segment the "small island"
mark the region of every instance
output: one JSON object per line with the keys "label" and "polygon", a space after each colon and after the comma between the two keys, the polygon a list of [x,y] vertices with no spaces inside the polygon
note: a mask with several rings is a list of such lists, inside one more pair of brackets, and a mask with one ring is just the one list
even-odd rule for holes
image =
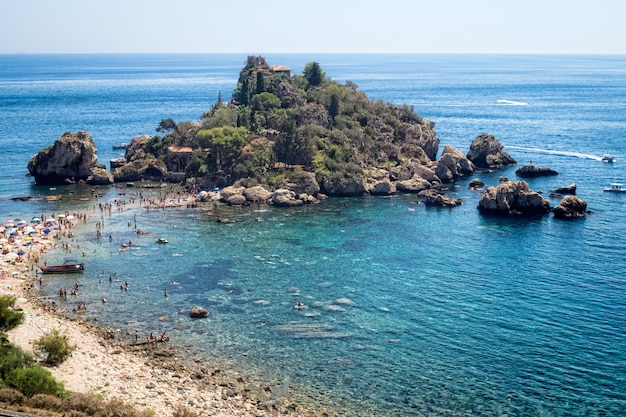
{"label": "small island", "polygon": [[[397,193],[413,193],[427,206],[454,207],[464,202],[444,193],[447,184],[481,170],[499,169],[517,164],[494,136],[484,133],[473,139],[467,155],[446,144],[438,160],[439,142],[433,123],[420,117],[411,106],[372,101],[351,81],[341,84],[330,79],[316,62],[306,63],[302,75],[291,75],[291,69],[282,65],[270,66],[262,56],[249,56],[240,73],[238,83],[228,103],[220,97],[198,122],[187,121],[177,122],[170,118],[161,120],[154,135],[135,136],[127,145],[124,157],[110,161],[111,173],[98,161],[94,140],[87,132],[65,133],[52,145],[31,158],[28,164],[29,173],[41,184],[85,183],[99,185],[147,180],[177,183],[198,192],[201,201],[218,201],[235,206],[257,203],[286,207],[315,203],[330,196],[390,195]],[[478,208],[482,214],[545,214],[551,211],[549,203],[522,183],[507,182],[485,190]],[[520,176],[538,176],[522,174],[529,170],[526,165],[515,173]],[[557,174],[547,168],[540,168],[541,174]]]}

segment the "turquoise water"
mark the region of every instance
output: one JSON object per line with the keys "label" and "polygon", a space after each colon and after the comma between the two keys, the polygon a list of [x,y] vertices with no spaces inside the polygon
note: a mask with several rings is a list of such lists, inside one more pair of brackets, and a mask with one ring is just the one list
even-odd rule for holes
{"label": "turquoise water", "polygon": [[[624,178],[626,121],[625,57],[427,56],[308,56],[292,55],[267,56],[270,63],[281,62],[299,72],[306,62],[316,59],[332,79],[355,81],[371,98],[413,104],[422,116],[435,121],[439,138],[465,152],[473,138],[484,131],[495,134],[518,162],[529,160],[559,170],[560,176],[530,181],[531,188],[545,192],[575,181],[594,214],[578,222],[556,221],[550,216],[539,219],[505,219],[480,216],[475,208],[480,195],[466,189],[470,178],[458,182],[450,192],[467,203],[453,210],[417,207],[411,195],[330,200],[318,205],[291,209],[255,207],[229,213],[232,224],[217,223],[209,208],[127,212],[105,215],[104,239],[97,240],[94,221],[102,219],[92,203],[81,199],[91,188],[71,187],[53,191],[31,185],[22,175],[29,155],[78,125],[91,131],[104,159],[116,154],[109,147],[138,133],[150,133],[163,117],[197,119],[218,94],[231,91],[245,56],[190,56],[0,57],[4,61],[0,93],[2,158],[8,169],[0,189],[2,196],[64,192],[61,202],[0,202],[3,218],[69,209],[91,210],[92,217],[79,238],[88,271],[79,278],[81,298],[90,306],[87,316],[108,325],[142,333],[167,331],[173,343],[216,367],[231,365],[274,384],[276,396],[296,393],[336,408],[338,415],[547,416],[621,416],[626,406],[626,312],[624,272],[624,196],[602,193],[603,185]],[[208,320],[192,322],[178,310],[201,304],[212,313]],[[44,293],[73,285],[77,277],[45,279]],[[501,174],[515,179],[514,169],[477,175],[488,184],[496,184]],[[603,153],[613,153],[618,161],[612,165],[598,161]],[[112,188],[101,201],[126,198]],[[14,122],[37,115],[41,123],[22,125]],[[151,234],[137,236],[131,226],[136,215],[137,226]],[[69,255],[60,250],[49,255],[51,263]],[[134,249],[120,252],[121,242],[132,240]],[[156,235],[169,239],[167,246],[154,244]],[[9,147],[19,137],[24,147]],[[127,280],[129,292],[118,288]]]}

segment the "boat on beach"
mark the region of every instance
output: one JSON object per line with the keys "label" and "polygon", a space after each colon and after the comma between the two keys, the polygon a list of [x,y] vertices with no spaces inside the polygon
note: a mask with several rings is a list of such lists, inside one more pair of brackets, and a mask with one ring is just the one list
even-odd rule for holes
{"label": "boat on beach", "polygon": [[67,260],[61,265],[43,265],[39,267],[43,274],[51,274],[76,273],[82,273],[84,270],[84,264],[73,260]]}
{"label": "boat on beach", "polygon": [[604,190],[606,192],[622,193],[626,192],[626,188],[623,187],[623,184],[619,183],[611,183],[609,187],[605,187]]}

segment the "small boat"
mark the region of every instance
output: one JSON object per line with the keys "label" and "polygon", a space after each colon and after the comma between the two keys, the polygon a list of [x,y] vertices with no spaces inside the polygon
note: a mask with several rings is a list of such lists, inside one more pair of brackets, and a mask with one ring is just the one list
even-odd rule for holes
{"label": "small boat", "polygon": [[122,144],[114,145],[113,144],[112,149],[116,150],[117,149],[126,149],[128,145],[127,143],[120,143]]}
{"label": "small boat", "polygon": [[164,244],[168,243],[168,240],[163,238],[158,238],[154,241],[158,244]]}
{"label": "small boat", "polygon": [[613,163],[615,161],[613,156],[611,155],[605,154],[607,155],[603,155],[602,160],[603,162],[608,163]]}
{"label": "small boat", "polygon": [[43,274],[52,274],[56,273],[60,274],[65,273],[82,273],[84,270],[84,264],[76,261],[71,260],[67,260],[61,265],[44,265],[39,267]]}
{"label": "small boat", "polygon": [[626,188],[623,187],[623,184],[619,183],[611,183],[609,187],[605,187],[604,190],[606,192],[610,192],[621,193],[626,192]]}

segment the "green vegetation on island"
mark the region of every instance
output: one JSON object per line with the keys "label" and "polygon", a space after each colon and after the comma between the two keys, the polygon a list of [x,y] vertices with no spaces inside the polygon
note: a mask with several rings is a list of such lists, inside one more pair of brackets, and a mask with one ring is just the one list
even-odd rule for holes
{"label": "green vegetation on island", "polygon": [[[241,179],[251,180],[255,183],[274,185],[286,175],[285,171],[307,171],[315,174],[319,185],[358,182],[363,182],[368,168],[390,168],[410,159],[429,161],[435,159],[439,142],[432,122],[422,119],[410,105],[396,105],[379,101],[373,102],[350,81],[341,84],[330,79],[317,62],[310,62],[305,65],[302,75],[291,75],[291,69],[281,65],[270,66],[262,56],[249,56],[229,102],[222,101],[221,93],[215,104],[203,114],[200,122],[163,120],[156,129],[159,134],[144,140],[139,148],[131,143],[125,164],[137,167],[150,165],[153,172],[184,172],[186,177],[213,177],[216,185],[227,185]],[[122,177],[125,166],[113,171],[117,181]]]}

